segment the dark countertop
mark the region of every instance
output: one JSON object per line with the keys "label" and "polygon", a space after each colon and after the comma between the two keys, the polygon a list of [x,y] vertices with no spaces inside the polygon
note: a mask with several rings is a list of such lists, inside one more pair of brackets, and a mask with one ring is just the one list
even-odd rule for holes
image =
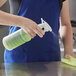
{"label": "dark countertop", "polygon": [[48,62],[44,63],[34,63],[20,64],[22,63],[16,64],[12,64],[8,63],[4,64],[0,64],[0,76],[76,76],[76,67],[72,67],[65,64],[63,64],[59,62]]}

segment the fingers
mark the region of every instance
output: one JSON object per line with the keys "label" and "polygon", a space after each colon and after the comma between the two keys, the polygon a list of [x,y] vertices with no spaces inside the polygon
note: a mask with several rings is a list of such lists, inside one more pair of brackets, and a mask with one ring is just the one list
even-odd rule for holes
{"label": "fingers", "polygon": [[37,33],[40,37],[44,37],[42,36],[46,33],[38,26],[36,27]]}
{"label": "fingers", "polygon": [[70,57],[70,55],[65,55],[64,58],[69,59]]}
{"label": "fingers", "polygon": [[40,37],[42,38],[45,33],[45,32],[37,25],[33,27],[33,31]]}
{"label": "fingers", "polygon": [[76,58],[76,54],[73,53],[72,55],[75,59]]}
{"label": "fingers", "polygon": [[76,56],[73,52],[72,54],[67,54],[63,56],[65,57],[63,58],[70,59],[70,55],[71,56],[75,58],[76,58]]}
{"label": "fingers", "polygon": [[27,32],[31,37],[35,37],[37,33],[38,36],[42,38],[45,33],[38,25],[32,25],[30,28],[29,26],[27,31],[29,32]]}
{"label": "fingers", "polygon": [[73,56],[76,58],[76,55]]}
{"label": "fingers", "polygon": [[34,38],[36,35],[30,28],[25,30],[24,31],[32,38]]}

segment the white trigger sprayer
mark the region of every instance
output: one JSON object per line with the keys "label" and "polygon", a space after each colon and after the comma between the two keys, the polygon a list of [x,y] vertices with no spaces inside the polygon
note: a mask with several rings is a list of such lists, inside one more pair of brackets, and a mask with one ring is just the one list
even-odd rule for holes
{"label": "white trigger sprayer", "polygon": [[52,28],[50,26],[47,22],[42,19],[44,18],[41,18],[41,24],[39,24],[37,25],[41,28],[44,28],[44,32],[50,32],[48,31],[52,32]]}

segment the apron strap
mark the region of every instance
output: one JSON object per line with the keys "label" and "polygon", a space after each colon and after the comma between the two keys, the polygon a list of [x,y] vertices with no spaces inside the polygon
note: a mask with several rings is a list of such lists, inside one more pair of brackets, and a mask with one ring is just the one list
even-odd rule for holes
{"label": "apron strap", "polygon": [[65,0],[57,0],[59,1],[60,11],[61,11],[63,4],[64,1],[67,1]]}

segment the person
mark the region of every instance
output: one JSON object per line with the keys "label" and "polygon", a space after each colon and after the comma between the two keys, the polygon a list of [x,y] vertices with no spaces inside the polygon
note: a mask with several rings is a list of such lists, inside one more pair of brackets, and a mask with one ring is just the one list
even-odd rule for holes
{"label": "person", "polygon": [[[63,4],[62,10],[60,11],[59,3],[58,0],[41,0],[43,1],[39,0],[21,0],[20,8],[19,8],[17,16],[11,15],[9,18],[12,19],[11,16],[14,17],[15,17],[15,19],[11,21],[8,19],[9,22],[3,22],[7,19],[3,17],[7,17],[6,16],[2,17],[3,21],[2,23],[8,24],[11,22],[11,23],[13,23],[13,24],[10,25],[14,25],[20,25],[20,27],[11,26],[10,29],[9,34],[10,34],[18,30],[22,26],[24,29],[25,27],[25,32],[27,32],[26,30],[28,26],[29,28],[40,23],[40,19],[42,18],[49,23],[49,24],[52,28],[54,33],[55,33],[55,37],[52,33],[49,32],[45,34],[43,38],[39,38],[36,34],[32,40],[14,49],[10,51],[6,49],[5,48],[4,59],[6,63],[18,63],[35,62],[43,62],[60,61],[61,59],[60,53],[59,40],[59,17],[61,16],[62,25],[65,26],[66,26],[66,32],[63,38],[64,42],[64,56],[65,58],[69,58],[70,55],[74,57],[76,57],[73,52],[72,39],[72,29],[70,21],[69,12],[68,4],[68,0],[66,0]],[[34,29],[30,29],[30,30],[34,30],[32,33],[31,31],[29,32],[34,34],[36,33],[38,34],[35,28]],[[23,17],[25,17],[24,19],[23,21]],[[1,12],[4,14],[6,13]],[[23,16],[21,17],[18,16]],[[29,20],[34,20],[32,21]],[[24,23],[25,20],[25,25]],[[15,22],[16,22],[15,24],[14,21]],[[19,23],[17,24],[16,23],[17,23]]]}

